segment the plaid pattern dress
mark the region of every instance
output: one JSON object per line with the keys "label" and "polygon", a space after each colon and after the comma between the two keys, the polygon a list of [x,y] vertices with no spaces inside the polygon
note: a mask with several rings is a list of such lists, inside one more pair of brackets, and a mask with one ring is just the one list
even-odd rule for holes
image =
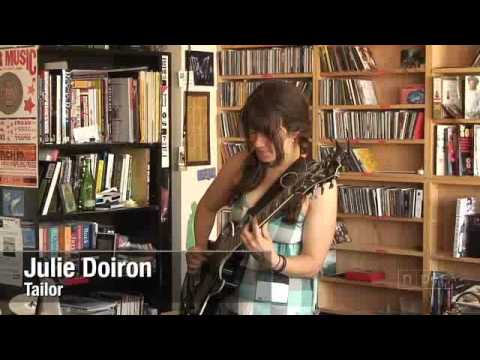
{"label": "plaid pattern dress", "polygon": [[[218,314],[259,315],[313,315],[315,310],[317,287],[317,279],[296,278],[274,273],[270,270],[262,268],[261,264],[251,255],[248,255],[242,264],[245,268],[244,276],[240,285],[233,294],[224,299],[218,307]],[[300,214],[295,224],[287,224],[282,222],[280,217],[272,219],[268,225],[268,229],[274,243],[274,247],[278,254],[286,257],[300,255],[302,248],[304,215]],[[280,302],[272,295],[272,291],[264,290],[259,294],[258,282],[265,284],[280,283],[284,290],[288,286],[288,297]],[[244,195],[232,205],[232,217],[234,221],[240,219],[249,209]]]}

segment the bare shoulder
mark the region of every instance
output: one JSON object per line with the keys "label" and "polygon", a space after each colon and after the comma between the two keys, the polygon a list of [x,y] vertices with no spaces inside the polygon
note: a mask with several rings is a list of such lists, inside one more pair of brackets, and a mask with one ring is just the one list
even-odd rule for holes
{"label": "bare shoulder", "polygon": [[337,184],[335,180],[330,183],[325,184],[323,194],[320,188],[319,188],[310,196],[309,207],[312,211],[319,210],[324,210],[330,208],[336,207],[337,203]]}

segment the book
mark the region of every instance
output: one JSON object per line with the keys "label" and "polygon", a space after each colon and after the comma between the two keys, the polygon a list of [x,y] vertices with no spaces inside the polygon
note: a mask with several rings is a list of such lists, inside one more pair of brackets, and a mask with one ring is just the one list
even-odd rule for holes
{"label": "book", "polygon": [[473,157],[474,161],[474,176],[480,176],[480,125],[476,124],[473,126],[474,140],[473,138],[474,144],[474,153]]}
{"label": "book", "polygon": [[55,190],[60,173],[61,163],[62,162],[58,161],[55,166],[53,175],[50,182],[47,181],[48,191],[45,200],[43,204],[42,215],[47,215],[49,210],[52,199],[54,195]]}
{"label": "book", "polygon": [[59,185],[59,191],[62,204],[62,207],[65,214],[71,213],[77,211],[77,208],[75,199],[72,187],[70,183],[63,183]]}
{"label": "book", "polygon": [[466,256],[466,247],[467,235],[468,217],[469,215],[480,214],[480,202],[477,198],[473,197],[466,197],[457,199],[456,206],[456,214],[454,234],[453,257],[459,258],[460,257]]}
{"label": "book", "polygon": [[479,84],[480,80],[480,76],[474,75],[467,75],[465,78],[465,119],[480,119],[480,89]]}
{"label": "book", "polygon": [[442,105],[442,118],[462,118],[464,113],[463,108],[464,103],[463,98],[463,79],[459,76],[454,77],[442,77],[442,91],[441,95],[442,99],[441,105]]}
{"label": "book", "polygon": [[378,163],[372,151],[368,148],[353,148],[352,150],[355,155],[355,156],[360,162],[361,168],[363,172],[372,173],[372,172],[376,172],[379,168]]}
{"label": "book", "polygon": [[467,233],[465,247],[465,256],[470,257],[476,258],[480,257],[480,214],[474,214],[472,215],[467,215]]}
{"label": "book", "polygon": [[458,165],[459,167],[458,171],[458,175],[463,176],[473,176],[473,127],[466,125],[459,125],[458,148]]}

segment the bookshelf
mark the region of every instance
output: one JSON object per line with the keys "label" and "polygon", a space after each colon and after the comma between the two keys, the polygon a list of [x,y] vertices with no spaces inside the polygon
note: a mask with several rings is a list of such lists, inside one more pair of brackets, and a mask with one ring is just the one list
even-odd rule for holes
{"label": "bookshelf", "polygon": [[[345,223],[353,242],[334,245],[336,253],[336,270],[338,274],[351,269],[378,270],[383,271],[386,277],[385,281],[370,283],[349,281],[339,277],[321,276],[319,280],[318,299],[318,307],[321,313],[348,314],[372,314],[395,313],[400,311],[402,301],[411,301],[422,305],[423,299],[421,277],[423,271],[425,216],[419,218],[372,216],[341,213],[340,209],[336,219]],[[421,48],[423,46],[367,45],[376,63],[376,71],[328,71],[322,58],[326,47],[322,45],[314,45],[314,104],[313,132],[314,138],[313,157],[318,159],[320,146],[333,145],[333,141],[327,137],[324,126],[327,112],[337,110],[362,112],[381,111],[425,110],[426,104],[400,104],[400,88],[410,84],[425,84],[425,76],[428,66],[410,69],[402,69],[400,62],[402,49],[414,47]],[[352,147],[368,148],[376,159],[380,171],[373,173],[343,172],[337,182],[342,185],[369,186],[398,186],[425,189],[426,176],[417,174],[418,169],[425,169],[425,154],[426,139],[377,139],[355,138],[350,141]],[[320,103],[321,81],[325,79],[365,79],[373,81],[378,105],[325,105]],[[338,138],[339,143],[344,145],[346,141]]]}
{"label": "bookshelf", "polygon": [[[433,105],[432,96],[428,94],[427,99],[428,103],[426,121],[430,125],[428,129],[427,154],[427,161],[429,165],[429,188],[428,205],[431,210],[427,213],[426,230],[428,245],[425,256],[427,261],[426,268],[431,271],[444,271],[460,277],[464,277],[478,280],[480,272],[480,259],[464,257],[458,258],[452,257],[453,249],[455,222],[456,198],[471,196],[480,197],[480,178],[473,176],[437,176],[435,171],[436,157],[436,129],[439,124],[480,124],[478,119],[439,119],[433,117]],[[427,74],[428,92],[433,93],[433,77],[442,76],[455,76],[478,75],[480,68],[471,66],[476,54],[480,48],[480,45],[427,45],[427,59],[430,63],[430,70]]]}
{"label": "bookshelf", "polygon": [[[158,121],[149,128],[152,137],[141,142],[136,139],[131,142],[117,142],[103,141],[78,144],[45,142],[41,126],[39,126],[39,152],[58,150],[58,158],[94,153],[98,154],[105,152],[112,154],[118,159],[123,154],[129,154],[131,158],[131,197],[135,202],[134,206],[126,206],[108,209],[97,209],[93,211],[77,211],[65,214],[60,206],[56,209],[50,209],[47,215],[41,215],[41,205],[38,200],[40,188],[25,192],[25,201],[37,205],[27,220],[34,222],[37,236],[35,252],[27,251],[30,255],[40,251],[40,241],[42,228],[51,224],[61,224],[66,226],[78,222],[93,222],[114,227],[116,233],[128,236],[129,242],[141,244],[151,244],[156,251],[150,254],[155,264],[153,276],[148,279],[84,279],[80,278],[66,279],[63,294],[87,295],[94,290],[130,291],[142,293],[146,303],[160,312],[169,311],[172,305],[171,282],[171,255],[168,251],[171,247],[171,210],[167,211],[166,217],[162,217],[162,189],[168,193],[168,206],[170,210],[171,196],[169,189],[171,180],[170,153],[171,134],[170,136],[171,100],[168,92],[161,87],[171,85],[171,58],[170,53],[130,48],[105,50],[70,46],[38,46],[38,63],[39,75],[45,68],[45,63],[66,62],[69,70],[74,69],[88,70],[111,69],[132,69],[114,73],[111,78],[140,76],[132,68],[140,68],[159,73],[161,77],[157,102],[151,101],[151,109],[161,120],[161,112],[164,111],[165,121]],[[97,249],[87,249],[69,251],[76,256],[88,256]],[[96,255],[109,257],[114,253],[110,251],[101,251]],[[129,252],[117,249],[117,256]],[[164,137],[160,136],[161,131]]]}

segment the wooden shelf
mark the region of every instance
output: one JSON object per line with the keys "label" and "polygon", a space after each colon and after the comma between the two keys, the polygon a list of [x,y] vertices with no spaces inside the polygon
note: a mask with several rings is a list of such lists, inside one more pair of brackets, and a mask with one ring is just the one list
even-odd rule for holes
{"label": "wooden shelf", "polygon": [[224,111],[241,111],[243,107],[244,106],[236,106],[232,107],[219,107],[218,110],[219,112]]}
{"label": "wooden shelf", "polygon": [[393,174],[382,173],[344,172],[340,174],[339,181],[345,180],[366,181],[393,182],[408,183],[425,183],[425,177],[418,175],[403,173],[391,173]]}
{"label": "wooden shelf", "polygon": [[476,73],[480,73],[480,67],[444,67],[440,68],[436,68],[432,69],[432,74],[436,75],[449,74],[468,74],[472,73],[472,74]]}
{"label": "wooden shelf", "polygon": [[120,48],[108,49],[90,48],[77,46],[63,45],[39,45],[39,54],[43,55],[47,53],[62,54],[76,54],[80,55],[103,56],[121,55],[130,56],[134,55],[138,56],[142,56],[157,57],[163,53],[141,48],[140,49],[130,48]]}
{"label": "wooden shelf", "polygon": [[432,122],[436,124],[453,124],[451,125],[460,124],[480,124],[480,119],[433,119]]}
{"label": "wooden shelf", "polygon": [[245,142],[246,140],[245,138],[241,137],[225,137],[220,139],[222,143],[225,142]]}
{"label": "wooden shelf", "polygon": [[400,222],[415,223],[419,223],[419,224],[423,223],[423,218],[409,218],[405,217],[373,216],[361,215],[355,214],[351,214],[339,213],[338,215],[337,213],[337,218],[346,219],[363,219],[371,221],[392,222]]}
{"label": "wooden shelf", "polygon": [[351,309],[338,307],[320,307],[319,310],[322,313],[326,314],[343,315],[376,315],[374,312],[355,309]]}
{"label": "wooden shelf", "polygon": [[386,246],[372,244],[368,244],[360,245],[352,243],[346,243],[342,244],[338,244],[333,248],[340,251],[363,252],[368,253],[372,253],[384,255],[396,255],[418,257],[423,257],[423,251],[405,249]]}
{"label": "wooden shelf", "polygon": [[425,73],[425,68],[420,68],[404,69],[400,68],[398,69],[378,69],[374,71],[350,71],[328,72],[320,72],[319,75],[320,78],[325,77],[332,77],[353,76],[374,76],[397,75],[421,74]]}
{"label": "wooden shelf", "polygon": [[333,109],[340,110],[401,110],[406,109],[406,110],[410,109],[414,110],[415,109],[425,109],[425,104],[380,104],[378,105],[319,105],[318,108],[320,110],[335,110]]}
{"label": "wooden shelf", "polygon": [[72,213],[67,214],[59,213],[53,213],[43,216],[39,216],[39,221],[43,222],[48,221],[60,221],[64,220],[80,218],[84,216],[87,216],[103,214],[124,213],[129,213],[148,212],[159,211],[160,207],[157,205],[152,205],[150,206],[141,207],[125,208],[120,208],[100,210],[98,209],[94,211],[80,211]]}
{"label": "wooden shelf", "polygon": [[281,47],[285,47],[289,45],[219,45],[220,49],[224,50],[233,49],[251,49],[264,48]]}
{"label": "wooden shelf", "polygon": [[82,144],[39,144],[39,149],[48,149],[71,150],[93,150],[91,151],[98,150],[109,148],[121,147],[140,148],[157,148],[161,147],[161,143],[84,143]]}
{"label": "wooden shelf", "polygon": [[421,292],[422,288],[419,286],[401,286],[395,282],[383,281],[370,282],[356,281],[352,281],[336,277],[321,276],[319,281],[330,283],[343,284],[355,286],[359,286],[377,288],[382,288],[399,290],[404,291],[415,291]]}
{"label": "wooden shelf", "polygon": [[480,176],[432,176],[431,179],[432,183],[439,184],[453,185],[468,186],[480,186]]}
{"label": "wooden shelf", "polygon": [[[218,110],[219,112],[224,111],[241,111],[243,107],[244,106],[235,106],[231,107],[218,107]],[[313,109],[312,105],[309,106],[309,111],[312,111]]]}
{"label": "wooden shelf", "polygon": [[219,82],[235,80],[247,80],[278,79],[292,79],[309,78],[313,77],[312,73],[274,73],[270,74],[266,74],[246,75],[228,75],[218,76],[218,80]]}
{"label": "wooden shelf", "polygon": [[445,261],[463,263],[480,264],[480,258],[463,257],[457,258],[453,257],[451,254],[447,253],[440,253],[432,255],[432,259]]}
{"label": "wooden shelf", "polygon": [[[402,139],[404,140],[398,139],[350,139],[350,144],[354,145],[357,144],[365,144],[384,145],[382,144],[388,145],[392,144],[399,145],[425,145],[425,139]],[[334,140],[326,139],[320,139],[319,144],[335,144]],[[347,140],[343,139],[336,139],[340,143],[347,143]]]}

